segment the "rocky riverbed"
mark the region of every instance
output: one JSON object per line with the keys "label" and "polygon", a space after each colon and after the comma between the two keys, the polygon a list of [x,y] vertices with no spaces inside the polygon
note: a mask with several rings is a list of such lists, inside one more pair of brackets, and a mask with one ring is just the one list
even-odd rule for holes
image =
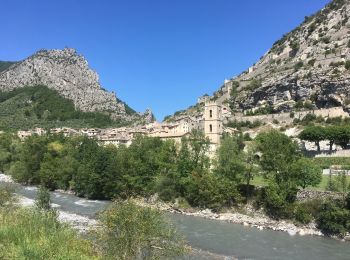
{"label": "rocky riverbed", "polygon": [[[249,227],[258,228],[259,230],[268,229],[286,232],[290,235],[293,236],[297,234],[301,236],[307,235],[316,236],[324,236],[321,231],[317,229],[315,221],[307,225],[295,225],[292,221],[284,220],[280,220],[278,221],[270,218],[260,211],[256,211],[251,207],[244,208],[245,214],[238,212],[233,209],[229,209],[225,212],[221,213],[215,213],[209,209],[199,210],[191,208],[187,209],[181,209],[173,204],[169,204],[156,200],[147,200],[140,198],[134,200],[138,205],[160,209],[160,210],[175,214],[181,214],[191,216],[223,221],[231,223],[240,224]],[[343,240],[350,241],[350,233]]]}
{"label": "rocky riverbed", "polygon": [[315,222],[308,225],[298,226],[291,222],[285,221],[277,221],[267,217],[267,216],[260,213],[249,210],[249,214],[243,214],[232,210],[222,213],[217,213],[213,212],[209,209],[200,210],[190,209],[181,209],[173,205],[157,201],[158,202],[150,202],[143,199],[135,199],[136,203],[143,206],[147,206],[160,209],[160,210],[176,214],[181,214],[189,216],[199,217],[216,220],[224,221],[237,224],[241,224],[248,227],[253,227],[257,228],[261,230],[266,229],[271,229],[277,231],[282,231],[287,232],[291,235],[299,234],[300,235],[309,235],[324,236],[316,227]]}

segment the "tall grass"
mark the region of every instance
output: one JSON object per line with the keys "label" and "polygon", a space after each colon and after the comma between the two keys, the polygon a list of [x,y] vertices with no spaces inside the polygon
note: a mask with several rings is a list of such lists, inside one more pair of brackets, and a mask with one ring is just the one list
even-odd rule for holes
{"label": "tall grass", "polygon": [[44,196],[38,196],[35,208],[21,208],[13,204],[13,194],[6,188],[0,186],[0,194],[2,199],[0,205],[0,259],[43,259],[47,260],[54,259],[70,260],[91,259],[168,259],[183,255],[186,251],[185,242],[172,226],[168,223],[159,210],[144,208],[130,202],[123,202],[115,203],[101,215],[101,227],[91,232],[91,236],[83,237],[67,225],[60,223],[57,219],[57,212],[47,207],[42,207],[42,199],[47,202],[46,190],[42,190]]}
{"label": "tall grass", "polygon": [[0,259],[77,259],[99,259],[99,254],[95,251],[91,242],[81,237],[73,230],[67,226],[58,222],[55,213],[50,211],[46,212],[33,209],[14,208],[4,207],[0,207]]}

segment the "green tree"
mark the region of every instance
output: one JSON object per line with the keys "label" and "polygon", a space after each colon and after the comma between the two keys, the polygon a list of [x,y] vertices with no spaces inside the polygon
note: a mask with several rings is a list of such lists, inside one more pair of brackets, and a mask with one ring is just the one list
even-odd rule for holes
{"label": "green tree", "polygon": [[245,194],[246,196],[246,203],[248,200],[248,198],[251,194],[250,195],[251,191],[250,183],[253,178],[258,174],[260,169],[259,164],[259,159],[258,157],[256,143],[252,142],[247,146],[247,150],[245,154],[244,153],[245,170],[243,178],[245,182],[246,188]]}
{"label": "green tree", "polygon": [[159,195],[162,200],[166,201],[170,201],[182,195],[181,193],[182,189],[181,184],[181,175],[177,172],[176,168],[177,164],[177,148],[174,141],[170,140],[164,142],[158,156],[159,167],[159,171],[156,183],[156,191]]}
{"label": "green tree", "polygon": [[335,144],[340,145],[343,149],[347,149],[347,146],[349,142],[350,138],[350,130],[349,126],[345,125],[340,125],[342,126],[338,126],[334,127],[336,128],[335,140]]}
{"label": "green tree", "polygon": [[260,164],[265,175],[265,177],[276,182],[278,184],[289,181],[293,178],[289,171],[291,166],[296,160],[300,158],[300,154],[297,149],[297,145],[287,136],[280,132],[273,129],[272,131],[261,133],[256,137],[257,150],[261,153]]}
{"label": "green tree", "polygon": [[299,134],[299,138],[306,141],[315,142],[318,152],[320,152],[320,141],[322,141],[326,139],[326,131],[324,127],[318,126],[308,126]]}
{"label": "green tree", "polygon": [[[22,183],[29,184],[40,184],[40,179],[39,175],[40,165],[47,151],[47,145],[49,141],[48,136],[40,136],[34,135],[27,138],[21,146],[16,157],[18,161],[14,169],[21,169],[15,175],[17,178],[17,180],[21,180]],[[19,176],[19,174],[23,174],[23,176]]]}
{"label": "green tree", "polygon": [[220,210],[223,206],[231,206],[240,201],[241,197],[237,189],[237,184],[232,181],[225,176],[219,175],[214,172],[210,172],[206,171],[199,174],[195,172],[192,173],[192,178],[191,182],[187,186],[187,192],[185,195],[185,197],[192,206],[204,208],[208,208],[212,209],[216,211]]}
{"label": "green tree", "polygon": [[221,144],[217,151],[216,173],[225,177],[232,181],[237,185],[241,183],[244,177],[246,170],[244,160],[244,155],[242,150],[240,150],[238,137],[234,136],[225,136],[222,140]]}
{"label": "green tree", "polygon": [[32,174],[28,172],[27,168],[24,162],[20,161],[15,161],[17,162],[12,163],[9,170],[9,173],[13,178],[16,182],[21,183],[28,184],[28,180],[31,178]]}
{"label": "green tree", "polygon": [[329,139],[329,150],[330,154],[332,152],[334,143],[338,140],[338,137],[340,128],[337,126],[329,126],[325,128],[325,136],[328,141]]}
{"label": "green tree", "polygon": [[309,186],[316,186],[321,182],[322,178],[322,169],[311,160],[307,158],[300,158],[295,162],[291,165],[291,169],[290,170],[295,180],[296,184],[304,189]]}

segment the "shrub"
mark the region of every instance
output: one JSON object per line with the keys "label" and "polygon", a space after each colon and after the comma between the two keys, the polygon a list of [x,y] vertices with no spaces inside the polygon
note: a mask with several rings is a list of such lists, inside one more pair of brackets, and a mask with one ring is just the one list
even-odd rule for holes
{"label": "shrub", "polygon": [[347,60],[345,63],[345,68],[348,70],[350,70],[350,60]]}
{"label": "shrub", "polygon": [[349,192],[346,198],[346,207],[349,211],[350,209],[350,192]]}
{"label": "shrub", "polygon": [[310,212],[309,208],[304,204],[299,204],[296,208],[295,215],[295,219],[299,222],[303,224],[307,224],[311,222],[313,218],[311,213]]}
{"label": "shrub", "polygon": [[295,57],[300,47],[300,44],[296,41],[292,41],[291,43],[290,41],[290,46],[292,50],[291,51],[289,55],[291,57]]}
{"label": "shrub", "polygon": [[295,108],[298,109],[303,108],[303,101],[302,100],[298,100],[295,104]]}
{"label": "shrub", "polygon": [[254,79],[256,78],[252,79],[249,83],[245,88],[248,90],[254,90],[261,87],[262,85],[262,81],[258,79]]}
{"label": "shrub", "polygon": [[306,114],[308,115],[304,116],[302,120],[301,119],[301,123],[304,125],[307,125],[311,122],[315,120],[317,117],[315,114]]}
{"label": "shrub", "polygon": [[43,186],[40,186],[35,203],[36,207],[40,210],[49,210],[51,209],[50,198],[50,194],[48,190]]}
{"label": "shrub", "polygon": [[250,133],[245,133],[243,136],[244,141],[251,141],[252,139],[249,134]]}
{"label": "shrub", "polygon": [[265,208],[266,213],[271,217],[277,219],[290,218],[293,214],[294,207],[293,204],[296,198],[296,194],[297,190],[290,187],[280,187],[275,184],[270,183],[268,187],[264,188],[262,195],[262,201]]}
{"label": "shrub", "polygon": [[301,62],[296,63],[294,66],[294,70],[297,71],[302,68],[304,64],[302,63],[304,62],[299,61]]}
{"label": "shrub", "polygon": [[13,198],[13,192],[10,186],[1,186],[0,189],[0,207],[2,207],[12,202]]}
{"label": "shrub", "polygon": [[340,207],[339,202],[329,201],[323,204],[316,220],[318,228],[326,235],[330,236],[335,235],[342,237],[346,234],[350,227],[350,212],[344,208]]}
{"label": "shrub", "polygon": [[304,104],[304,108],[306,109],[310,109],[309,110],[313,108],[313,105],[311,101],[306,101]]}
{"label": "shrub", "polygon": [[185,246],[184,241],[169,222],[167,221],[159,210],[138,206],[134,202],[127,201],[125,202],[114,202],[101,216],[102,227],[99,233],[99,244],[107,259],[142,259],[146,258],[153,259],[167,259],[180,256],[185,252]]}
{"label": "shrub", "polygon": [[319,40],[326,44],[329,44],[330,42],[330,37],[323,37]]}
{"label": "shrub", "polygon": [[312,59],[308,61],[308,65],[313,66],[314,66],[314,65],[316,61],[316,59]]}

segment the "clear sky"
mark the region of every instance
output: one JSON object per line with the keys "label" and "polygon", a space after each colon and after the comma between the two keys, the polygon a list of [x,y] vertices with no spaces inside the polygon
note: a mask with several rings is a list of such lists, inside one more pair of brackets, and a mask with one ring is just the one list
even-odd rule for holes
{"label": "clear sky", "polygon": [[70,47],[74,48],[86,57],[91,67],[98,72],[102,86],[110,91],[114,90],[118,96],[137,111],[143,111],[149,107],[153,110],[158,120],[169,114],[194,104],[198,97],[206,93],[211,94],[222,84],[225,78],[230,78],[246,69],[259,59],[271,46],[276,40],[302,22],[305,16],[312,14],[326,5],[330,0],[143,0],[50,0],[1,0],[0,5],[1,10],[0,21],[1,26],[0,53],[0,60],[21,60],[43,48],[48,49]]}

